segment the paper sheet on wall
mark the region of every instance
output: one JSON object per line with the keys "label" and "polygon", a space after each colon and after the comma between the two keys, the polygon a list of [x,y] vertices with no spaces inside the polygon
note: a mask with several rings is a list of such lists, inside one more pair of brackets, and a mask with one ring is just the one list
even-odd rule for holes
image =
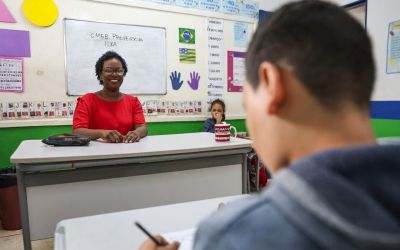
{"label": "paper sheet on wall", "polygon": [[387,72],[388,74],[395,73],[400,73],[400,20],[399,20],[389,24],[388,35],[387,59]]}
{"label": "paper sheet on wall", "polygon": [[233,28],[234,36],[234,47],[245,48],[247,47],[248,41],[248,31],[249,33],[248,27],[248,23],[242,22],[234,22]]}
{"label": "paper sheet on wall", "polygon": [[169,242],[177,241],[181,243],[180,244],[179,250],[192,250],[193,245],[194,237],[196,230],[195,228],[191,228],[193,229],[188,229],[186,230],[169,233],[163,234],[161,235]]}
{"label": "paper sheet on wall", "polygon": [[197,0],[175,0],[175,4],[178,6],[190,8],[197,8],[199,4],[199,1]]}
{"label": "paper sheet on wall", "polygon": [[23,92],[23,58],[16,58],[0,57],[0,92]]}
{"label": "paper sheet on wall", "polygon": [[240,15],[253,18],[258,19],[259,9],[259,1],[253,0],[243,0],[241,5],[240,6]]}
{"label": "paper sheet on wall", "polygon": [[223,37],[224,35],[223,20],[217,19],[213,19],[209,18],[207,21],[208,41],[208,69],[207,90],[208,96],[207,101],[207,105],[208,109],[213,100],[218,99],[223,99],[224,87],[223,77],[224,59],[224,41]]}
{"label": "paper sheet on wall", "polygon": [[0,22],[15,23],[16,23],[16,21],[15,19],[4,3],[3,0],[0,0]]}
{"label": "paper sheet on wall", "polygon": [[240,7],[241,1],[235,0],[222,0],[221,3],[221,12],[224,13],[236,15],[239,14],[240,10]]}
{"label": "paper sheet on wall", "polygon": [[29,31],[18,30],[4,29],[0,29],[0,56],[21,57],[31,57],[30,46],[30,40]]}
{"label": "paper sheet on wall", "polygon": [[199,8],[203,10],[218,12],[220,9],[220,0],[200,0],[199,3]]}
{"label": "paper sheet on wall", "polygon": [[242,92],[243,88],[243,84],[245,80],[245,52],[242,52],[228,51],[227,55],[228,73],[227,83],[228,87],[228,92]]}

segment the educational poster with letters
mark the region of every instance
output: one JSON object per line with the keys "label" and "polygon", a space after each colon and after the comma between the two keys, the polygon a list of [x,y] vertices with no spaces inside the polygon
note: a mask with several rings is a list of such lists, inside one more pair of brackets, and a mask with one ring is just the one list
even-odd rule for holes
{"label": "educational poster with letters", "polygon": [[23,62],[23,58],[4,57],[0,56],[0,92],[15,92],[22,93],[24,90],[24,81]]}
{"label": "educational poster with letters", "polygon": [[189,8],[197,8],[199,4],[199,1],[197,0],[175,0],[175,4],[178,6]]}
{"label": "educational poster with letters", "polygon": [[[184,7],[194,9],[198,9],[206,11],[224,13],[224,14],[237,15],[258,19],[259,11],[259,2],[256,0],[140,0],[144,2],[149,2],[166,5]],[[139,0],[93,0],[91,1],[110,2],[114,3],[116,2],[124,4],[136,6]]]}
{"label": "educational poster with letters", "polygon": [[227,56],[228,71],[227,82],[228,88],[228,92],[242,92],[243,90],[243,86],[245,79],[245,52],[242,52],[228,51]]}
{"label": "educational poster with letters", "polygon": [[400,20],[399,20],[389,24],[388,33],[388,37],[387,58],[387,73],[390,74],[396,73],[400,73]]}
{"label": "educational poster with letters", "polygon": [[153,2],[161,4],[169,5],[173,4],[173,0],[150,0]]}
{"label": "educational poster with letters", "polygon": [[242,16],[249,17],[253,18],[258,19],[259,13],[259,2],[255,0],[245,0],[247,1],[242,1],[242,3],[240,6],[240,13],[238,13]]}
{"label": "educational poster with letters", "polygon": [[220,4],[221,0],[200,0],[199,5],[199,7],[200,9],[209,11],[218,12],[220,9]]}
{"label": "educational poster with letters", "polygon": [[95,63],[101,55],[110,50],[118,53],[124,58],[127,63],[128,71],[121,87],[121,91],[128,94],[149,94],[162,95],[166,94],[166,69],[167,65],[166,50],[166,28],[120,24],[88,21],[68,19],[64,19],[65,29],[65,45],[67,80],[67,93],[70,95],[81,95],[100,90],[101,86],[95,75]]}
{"label": "educational poster with letters", "polygon": [[221,12],[224,13],[235,15],[239,14],[240,10],[240,5],[241,1],[239,0],[222,0],[221,3]]}
{"label": "educational poster with letters", "polygon": [[223,79],[224,55],[224,35],[223,20],[210,18],[207,21],[208,45],[208,68],[207,91],[208,95],[207,102],[208,107],[214,99],[223,99],[224,87]]}

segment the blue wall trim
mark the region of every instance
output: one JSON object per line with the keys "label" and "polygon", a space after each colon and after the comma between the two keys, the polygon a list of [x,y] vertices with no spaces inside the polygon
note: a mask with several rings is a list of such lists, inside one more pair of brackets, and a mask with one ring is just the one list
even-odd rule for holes
{"label": "blue wall trim", "polygon": [[260,9],[259,12],[259,22],[262,22],[271,12],[263,10]]}
{"label": "blue wall trim", "polygon": [[371,117],[374,119],[400,119],[400,101],[372,101],[370,107]]}

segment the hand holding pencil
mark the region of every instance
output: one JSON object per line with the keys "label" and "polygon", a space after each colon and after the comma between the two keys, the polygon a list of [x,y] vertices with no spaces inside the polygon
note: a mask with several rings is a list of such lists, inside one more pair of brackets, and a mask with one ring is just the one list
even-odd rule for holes
{"label": "hand holding pencil", "polygon": [[179,247],[180,243],[176,241],[171,243],[165,240],[162,236],[158,235],[154,236],[147,231],[140,223],[136,222],[135,221],[135,225],[144,233],[150,238],[145,241],[144,241],[139,250],[177,250]]}

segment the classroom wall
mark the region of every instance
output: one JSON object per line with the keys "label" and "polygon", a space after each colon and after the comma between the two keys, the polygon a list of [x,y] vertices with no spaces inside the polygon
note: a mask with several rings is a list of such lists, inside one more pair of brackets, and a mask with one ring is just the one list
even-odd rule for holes
{"label": "classroom wall", "polygon": [[[0,128],[0,168],[10,166],[9,158],[22,140],[29,139],[42,139],[53,134],[67,132],[71,132],[71,125],[57,125],[57,122],[45,125],[38,123],[33,126],[18,127]],[[179,133],[197,132],[201,131],[203,122],[200,120],[195,121],[156,122],[149,122],[149,132],[151,135]],[[391,119],[373,118],[371,121],[376,137],[396,136],[400,136],[400,119]],[[64,71],[55,71],[57,76],[46,74],[40,74],[42,69],[46,72],[52,69],[53,64],[39,59],[33,66],[31,77],[36,80],[36,87],[41,89],[41,81],[53,81],[55,77],[63,77]],[[260,9],[271,11],[287,0],[260,0]],[[17,20],[21,23],[16,26],[0,24],[0,28],[30,29],[35,30],[39,28],[34,27],[22,18]],[[17,13],[22,16],[20,6],[22,1],[10,0],[3,0],[10,8],[13,13]],[[85,7],[77,7],[72,11],[77,11],[85,19],[90,19],[90,13],[87,13],[87,9],[91,9],[89,3],[85,3]],[[229,121],[241,131],[245,130],[245,123],[244,119],[232,119]],[[57,62],[61,64],[64,56],[62,50],[57,53],[48,55]],[[48,53],[46,46],[42,46],[40,50],[31,48],[39,54]],[[43,37],[37,38],[39,41],[46,42],[49,40],[45,31]],[[55,2],[61,2],[65,3],[78,0],[72,0],[64,1],[60,0]],[[240,105],[240,98],[235,102]],[[62,36],[62,31],[60,28],[59,35]],[[396,99],[400,95],[400,91],[395,97]],[[1,95],[1,101],[3,101],[3,96]],[[363,16],[359,12],[358,16]],[[48,90],[51,91],[60,91],[58,90]],[[347,4],[348,1],[343,4]]]}
{"label": "classroom wall", "polygon": [[400,20],[400,14],[398,10],[400,9],[400,1],[396,0],[387,0],[383,1],[379,0],[367,0],[367,21],[366,28],[371,37],[374,49],[374,53],[377,69],[376,84],[372,99],[371,110],[371,114],[375,124],[386,131],[387,136],[400,136],[400,89],[399,85],[400,79],[400,73],[387,73],[386,69],[389,29],[389,23]]}
{"label": "classroom wall", "polygon": [[[149,121],[204,120],[208,115],[206,111],[207,94],[206,79],[208,71],[207,53],[208,49],[206,24],[207,16],[224,20],[224,44],[226,50],[244,51],[246,48],[235,48],[233,42],[233,25],[235,20],[247,23],[250,32],[247,34],[249,39],[254,27],[255,19],[219,13],[215,13],[198,10],[199,15],[195,15],[196,10],[188,10],[181,13],[172,11],[186,9],[177,7],[138,1],[136,6],[107,3],[97,1],[81,0],[54,0],[59,10],[58,20],[50,27],[39,27],[32,24],[23,16],[21,9],[23,0],[3,0],[17,21],[17,23],[6,23],[0,22],[0,28],[26,30],[30,31],[31,57],[24,59],[25,92],[19,94],[11,93],[0,93],[1,102],[34,101],[75,101],[77,96],[66,96],[66,79],[63,18],[115,23],[161,27],[166,27],[167,73],[166,77],[167,95],[138,95],[141,101],[149,100],[170,101],[193,101],[198,100],[202,101],[204,113],[199,116],[189,117],[152,116],[148,118]],[[227,117],[238,119],[244,119],[244,112],[241,102],[242,94],[224,91],[224,99],[228,105]],[[196,45],[179,44],[179,27],[195,29],[196,33]],[[196,48],[196,64],[184,64],[179,62],[179,48]],[[175,70],[182,73],[182,79],[184,83],[179,90],[173,90],[168,76]],[[186,82],[189,78],[189,74],[194,71],[198,72],[201,78],[198,90],[192,90]],[[42,121],[27,120],[15,123],[7,122],[14,126],[49,125],[53,123],[46,124]],[[71,120],[66,119],[63,125],[71,124]],[[107,2],[129,2],[121,0]],[[99,85],[97,81],[89,84]],[[95,62],[93,61],[93,75]],[[0,127],[6,122],[2,121]],[[221,56],[226,60],[226,55]],[[105,51],[112,48],[104,48]],[[150,9],[156,7],[160,9]]]}
{"label": "classroom wall", "polygon": [[[167,96],[138,96],[142,100],[163,100],[174,101],[201,100],[203,104],[203,114],[195,116],[155,116],[147,117],[150,135],[155,135],[159,134],[197,132],[202,131],[203,122],[208,116],[206,109],[207,90],[206,86],[207,68],[207,56],[206,21],[208,12],[183,9],[171,6],[165,6],[139,1],[131,1],[135,6],[119,4],[112,4],[89,0],[54,0],[59,10],[58,20],[52,26],[45,28],[35,26],[24,18],[21,7],[24,0],[3,0],[18,23],[0,23],[0,28],[7,29],[26,30],[30,31],[31,49],[31,58],[24,58],[25,76],[25,93],[0,93],[0,102],[33,101],[67,101],[76,100],[76,97],[67,96],[65,85],[65,70],[64,33],[63,18],[71,18],[85,20],[166,27],[167,33]],[[67,119],[47,119],[0,121],[0,145],[6,145],[0,148],[0,168],[10,166],[9,157],[23,139],[42,139],[50,135],[58,133],[71,132],[71,118]],[[196,65],[184,65],[179,63],[178,48],[186,46],[178,43],[178,27],[196,29],[196,44],[189,48],[195,48],[197,54]],[[224,19],[224,41],[226,50],[244,51],[244,48],[234,48],[233,43],[233,21],[236,20],[248,23],[249,31],[248,38],[254,28],[254,19],[210,12],[210,17]],[[225,100],[227,104],[227,120],[238,127],[238,131],[245,131],[244,120],[244,112],[241,99],[241,93],[231,93],[225,92]],[[179,91],[172,90],[168,75],[175,70],[181,71],[185,82]],[[189,75],[194,70],[199,72],[202,79],[198,91],[191,90],[186,82]],[[107,2],[125,2],[111,0]]]}
{"label": "classroom wall", "polygon": [[[396,15],[400,19],[399,11],[397,11],[400,7],[400,1],[396,0],[367,0],[367,5],[356,5],[347,9],[351,15],[357,19],[361,23],[365,26],[365,18],[367,18],[367,32],[369,32],[373,42],[374,50],[377,66],[377,75],[376,85],[371,106],[371,122],[375,135],[379,137],[400,136],[400,100],[400,90],[397,91],[400,80],[400,74],[388,76],[385,74],[386,60],[387,25],[389,20],[395,20]],[[267,11],[272,11],[285,3],[290,2],[290,0],[260,0],[260,9]],[[341,6],[349,6],[364,2],[360,0],[329,0]],[[366,15],[367,8],[370,14]],[[371,13],[373,16],[371,19]]]}

